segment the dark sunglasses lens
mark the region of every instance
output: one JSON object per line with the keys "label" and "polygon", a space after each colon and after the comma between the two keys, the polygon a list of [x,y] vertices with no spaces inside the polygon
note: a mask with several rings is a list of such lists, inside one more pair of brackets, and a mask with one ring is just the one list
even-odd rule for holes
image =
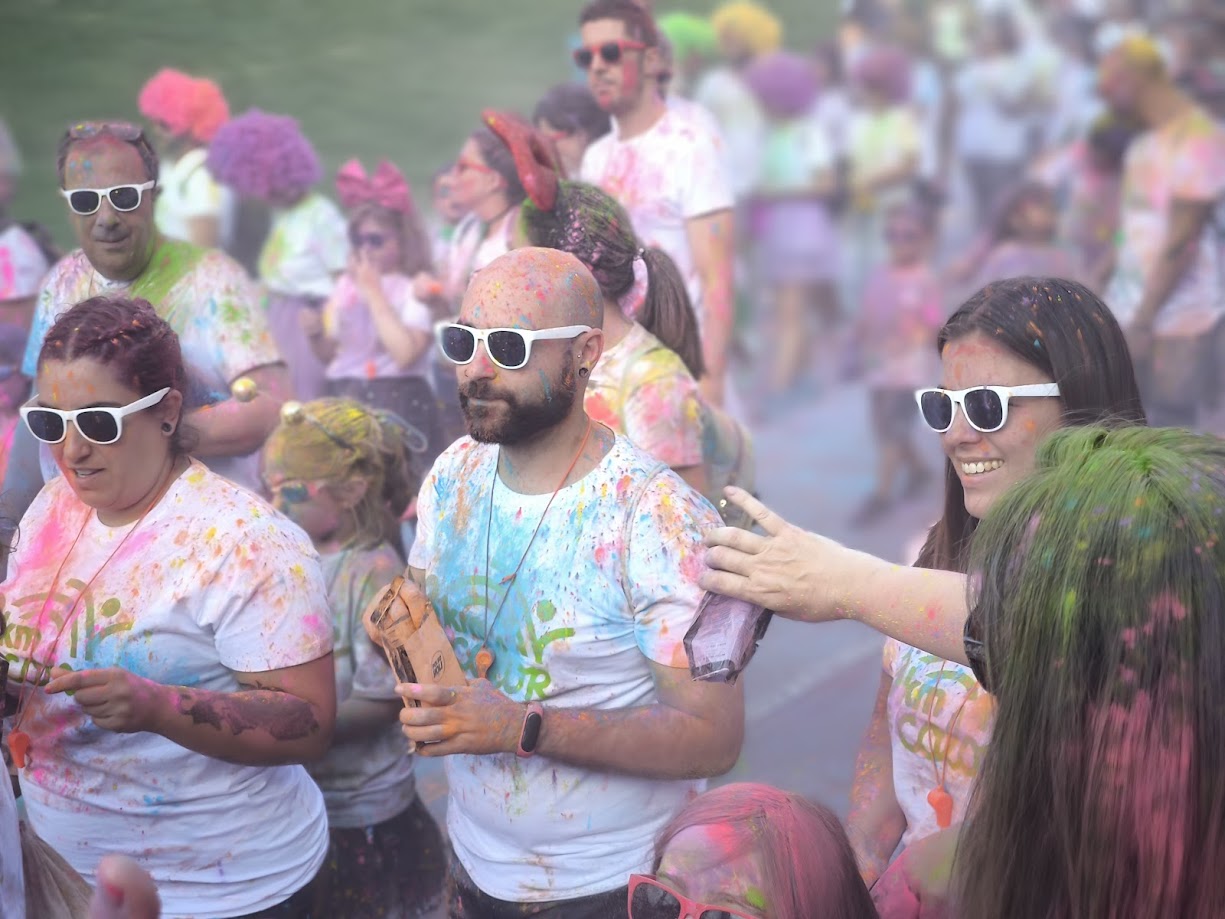
{"label": "dark sunglasses lens", "polygon": [[383,234],[374,233],[361,235],[358,238],[359,247],[364,247],[381,248],[387,240]]}
{"label": "dark sunglasses lens", "polygon": [[100,198],[97,192],[86,190],[72,191],[69,196],[69,202],[72,209],[79,214],[90,214],[96,211],[100,205]]}
{"label": "dark sunglasses lens", "polygon": [[615,65],[621,60],[622,52],[620,45],[614,42],[608,42],[600,46],[600,53],[604,62],[609,65]]}
{"label": "dark sunglasses lens", "polygon": [[118,421],[111,413],[103,411],[88,411],[77,415],[74,421],[82,435],[94,442],[106,444],[115,442],[119,437]]}
{"label": "dark sunglasses lens", "polygon": [[952,400],[947,394],[937,391],[930,391],[922,394],[920,406],[923,419],[933,430],[941,432],[948,429],[951,425],[953,406]]}
{"label": "dark sunglasses lens", "polygon": [[135,186],[121,186],[110,191],[109,196],[111,204],[116,210],[124,212],[133,210],[139,206],[141,198],[141,191]]}
{"label": "dark sunglasses lens", "polygon": [[47,410],[35,409],[28,412],[26,416],[27,427],[35,438],[44,442],[55,443],[61,440],[64,434],[64,420],[57,414]]}
{"label": "dark sunglasses lens", "polygon": [[1003,425],[1004,411],[1004,405],[998,394],[988,389],[975,389],[965,395],[964,408],[968,419],[974,427],[985,432],[991,432],[999,429]]}
{"label": "dark sunglasses lens", "polygon": [[630,919],[679,919],[681,911],[681,904],[672,893],[660,887],[644,883],[636,887],[630,905]]}
{"label": "dark sunglasses lens", "polygon": [[510,369],[516,369],[526,364],[527,350],[526,342],[522,335],[513,331],[499,331],[491,334],[487,340],[492,358],[501,365]]}
{"label": "dark sunglasses lens", "polygon": [[471,332],[458,326],[448,326],[444,330],[441,340],[441,344],[444,355],[450,360],[461,363],[467,362],[473,357],[475,345],[475,339]]}
{"label": "dark sunglasses lens", "polygon": [[308,487],[303,483],[296,483],[284,486],[279,491],[280,498],[287,504],[300,504],[306,502],[310,497]]}
{"label": "dark sunglasses lens", "polygon": [[580,69],[586,70],[590,68],[592,64],[594,56],[590,49],[583,48],[575,50],[573,57],[576,64]]}

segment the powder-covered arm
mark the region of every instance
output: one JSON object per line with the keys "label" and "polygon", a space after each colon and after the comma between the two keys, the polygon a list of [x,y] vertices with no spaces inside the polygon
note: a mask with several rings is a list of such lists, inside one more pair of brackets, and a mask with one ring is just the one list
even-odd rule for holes
{"label": "powder-covered arm", "polygon": [[271,765],[306,762],[321,757],[330,747],[336,707],[332,654],[328,654],[314,661],[273,671],[235,674],[241,689],[233,693],[159,684],[118,667],[62,673],[46,685],[46,693],[69,692],[97,727],[121,733],[145,731],[159,734],[192,751],[242,765]]}
{"label": "powder-covered arm", "polygon": [[841,619],[855,619],[888,636],[953,661],[967,664],[962,636],[968,610],[966,577],[962,574],[896,565],[794,526],[739,488],[728,488],[728,499],[747,512],[765,533],[761,535],[736,528],[719,528],[706,536],[708,569],[700,579],[702,588],[764,606],[785,617],[801,621],[820,622]]}

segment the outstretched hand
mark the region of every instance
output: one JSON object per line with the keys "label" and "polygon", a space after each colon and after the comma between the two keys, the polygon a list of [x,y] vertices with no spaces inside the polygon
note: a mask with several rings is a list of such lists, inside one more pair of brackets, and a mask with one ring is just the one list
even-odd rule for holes
{"label": "outstretched hand", "polygon": [[762,606],[788,618],[810,621],[822,621],[840,618],[835,582],[830,573],[836,571],[850,551],[838,543],[792,525],[742,489],[730,487],[724,491],[729,501],[746,512],[763,531],[764,536],[731,526],[716,529],[706,536],[708,570],[700,577],[700,585],[705,589]]}

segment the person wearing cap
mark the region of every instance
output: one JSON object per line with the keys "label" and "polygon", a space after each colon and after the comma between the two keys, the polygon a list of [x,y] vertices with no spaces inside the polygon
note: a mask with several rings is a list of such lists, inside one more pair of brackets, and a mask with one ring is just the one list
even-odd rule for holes
{"label": "person wearing cap", "polygon": [[[94,296],[120,294],[148,299],[180,337],[188,370],[187,417],[200,438],[193,453],[220,474],[243,486],[259,488],[255,454],[277,422],[280,405],[290,392],[285,367],[269,332],[257,290],[240,265],[223,253],[163,237],[155,227],[154,209],[157,193],[158,157],[140,127],[125,122],[82,122],[69,127],[59,143],[57,165],[61,187],[80,246],[54,266],[40,290],[21,371],[32,380],[45,334],[59,315],[78,302]],[[26,431],[17,432],[4,483],[3,518],[18,520],[46,479],[54,475],[54,465],[44,447],[41,471],[36,445]],[[232,385],[240,381],[241,399],[231,395]]]}

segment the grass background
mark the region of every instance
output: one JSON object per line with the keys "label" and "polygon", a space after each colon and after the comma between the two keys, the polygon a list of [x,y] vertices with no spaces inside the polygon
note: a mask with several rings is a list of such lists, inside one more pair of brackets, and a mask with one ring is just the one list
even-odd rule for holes
{"label": "grass background", "polygon": [[[253,105],[298,117],[331,170],[353,154],[368,161],[388,155],[420,189],[436,168],[451,160],[486,106],[529,110],[546,87],[571,76],[566,40],[575,31],[580,0],[0,0],[0,114],[10,123],[26,163],[13,215],[46,223],[63,245],[72,242],[62,202],[55,193],[54,148],[66,124],[84,118],[139,118],[135,100],[144,81],[161,66],[172,66],[219,80],[235,114]],[[838,14],[839,0],[770,0],[786,24],[788,45],[803,50],[828,31]],[[710,12],[715,0],[662,0],[656,8]]]}

